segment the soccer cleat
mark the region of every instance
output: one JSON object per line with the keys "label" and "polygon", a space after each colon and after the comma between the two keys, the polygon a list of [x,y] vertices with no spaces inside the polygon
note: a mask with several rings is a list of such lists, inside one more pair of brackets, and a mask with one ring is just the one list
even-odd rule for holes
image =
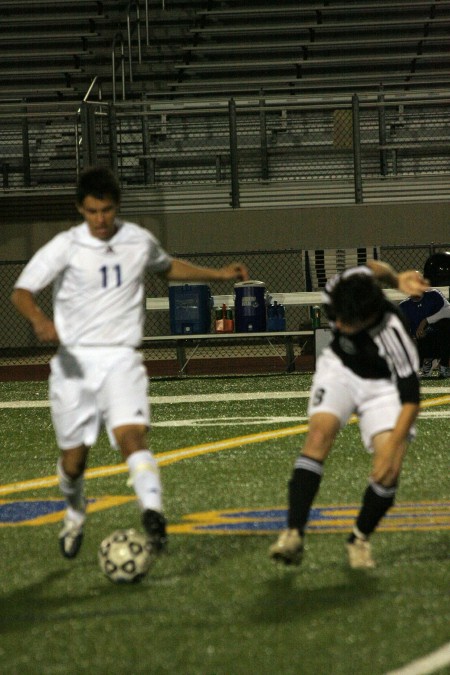
{"label": "soccer cleat", "polygon": [[269,555],[274,561],[281,562],[287,565],[299,565],[302,559],[303,551],[303,541],[297,529],[286,529],[280,534],[276,543],[271,546],[269,550]]}
{"label": "soccer cleat", "polygon": [[152,547],[157,554],[161,553],[167,545],[166,522],[164,516],[160,513],[151,509],[146,509],[142,515],[142,522]]}
{"label": "soccer cleat", "polygon": [[419,377],[423,378],[426,377],[431,377],[432,375],[432,369],[433,363],[432,359],[428,358],[424,358],[422,366],[419,372]]}
{"label": "soccer cleat", "polygon": [[346,545],[350,567],[354,569],[366,569],[375,568],[376,565],[372,557],[371,545],[368,540],[356,538],[351,542],[347,542]]}
{"label": "soccer cleat", "polygon": [[64,557],[71,559],[77,555],[81,547],[83,539],[83,534],[84,518],[78,522],[70,518],[66,514],[63,527],[59,534],[59,543],[61,552]]}

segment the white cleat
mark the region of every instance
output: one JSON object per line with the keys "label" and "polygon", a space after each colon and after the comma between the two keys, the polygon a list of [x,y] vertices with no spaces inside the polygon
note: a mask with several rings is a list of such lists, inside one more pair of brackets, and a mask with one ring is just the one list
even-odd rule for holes
{"label": "white cleat", "polygon": [[352,543],[348,542],[346,544],[350,567],[354,569],[372,569],[376,567],[376,564],[372,557],[371,544],[367,540],[356,538]]}
{"label": "white cleat", "polygon": [[66,513],[63,527],[59,534],[59,544],[62,555],[67,558],[75,558],[80,549],[83,539],[83,529],[85,521],[85,515],[77,512],[77,518],[71,517],[67,511]]}
{"label": "white cleat", "polygon": [[269,550],[269,554],[272,559],[277,562],[281,562],[287,565],[299,565],[302,559],[303,551],[303,541],[297,529],[286,529],[280,534],[276,543],[271,546]]}

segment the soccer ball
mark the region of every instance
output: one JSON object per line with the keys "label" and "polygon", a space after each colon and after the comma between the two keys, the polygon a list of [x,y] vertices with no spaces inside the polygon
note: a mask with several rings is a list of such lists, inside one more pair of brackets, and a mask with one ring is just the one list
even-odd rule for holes
{"label": "soccer ball", "polygon": [[140,581],[147,573],[155,557],[151,544],[145,536],[134,529],[121,529],[113,532],[101,542],[98,553],[99,566],[102,572],[107,576],[110,581],[117,583],[134,583]]}

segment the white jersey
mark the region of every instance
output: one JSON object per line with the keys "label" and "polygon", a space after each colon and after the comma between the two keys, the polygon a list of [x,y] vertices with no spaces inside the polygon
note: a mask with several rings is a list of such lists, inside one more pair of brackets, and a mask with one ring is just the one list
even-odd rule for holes
{"label": "white jersey", "polygon": [[53,318],[62,346],[138,346],[142,339],[144,312],[144,275],[146,270],[156,273],[167,271],[172,260],[150,232],[133,223],[118,222],[118,231],[110,240],[104,241],[92,236],[86,222],[57,235],[37,252],[28,263],[18,278],[15,287],[25,289],[35,294],[53,282]]}

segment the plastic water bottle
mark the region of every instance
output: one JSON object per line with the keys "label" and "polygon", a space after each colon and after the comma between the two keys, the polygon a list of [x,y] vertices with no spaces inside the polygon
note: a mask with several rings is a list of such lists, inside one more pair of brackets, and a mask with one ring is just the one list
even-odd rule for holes
{"label": "plastic water bottle", "polygon": [[321,310],[320,306],[316,305],[312,307],[312,325],[313,329],[315,329],[320,328],[321,324]]}

